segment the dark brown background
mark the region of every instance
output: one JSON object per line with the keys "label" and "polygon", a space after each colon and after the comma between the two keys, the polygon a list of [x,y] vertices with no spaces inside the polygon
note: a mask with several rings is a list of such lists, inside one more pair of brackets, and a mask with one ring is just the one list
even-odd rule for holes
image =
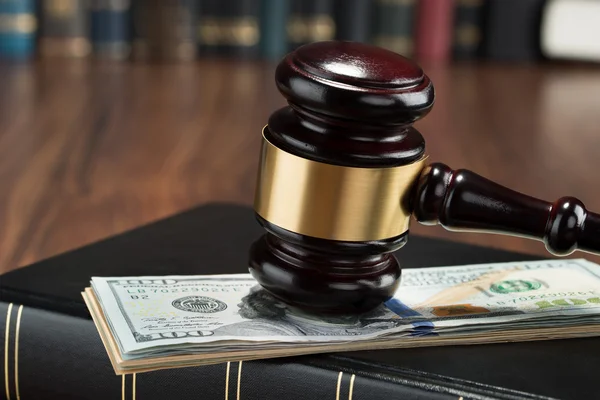
{"label": "dark brown background", "polygon": [[[271,112],[284,104],[273,82],[274,64],[209,60],[183,64],[161,65],[126,63],[105,63],[71,60],[48,60],[26,64],[0,64],[0,272],[4,272],[135,227],[206,202],[227,201],[251,205],[253,194],[261,132]],[[416,126],[425,136],[431,161],[442,161],[454,168],[468,168],[514,189],[551,201],[566,194],[580,198],[590,210],[600,211],[600,188],[597,174],[600,164],[600,69],[586,65],[548,64],[455,64],[447,65],[422,65],[433,80],[438,96],[432,113]],[[469,233],[449,233],[438,227],[423,227],[413,223],[411,232],[548,256],[542,243],[519,238]],[[572,255],[600,262],[600,257],[578,252]]]}

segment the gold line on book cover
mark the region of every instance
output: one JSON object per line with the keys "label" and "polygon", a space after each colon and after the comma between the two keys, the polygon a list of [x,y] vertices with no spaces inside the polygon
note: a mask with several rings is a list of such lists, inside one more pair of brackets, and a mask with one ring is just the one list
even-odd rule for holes
{"label": "gold line on book cover", "polygon": [[[342,381],[343,373],[341,370],[338,375],[337,385],[336,390],[336,400],[340,400],[341,385]],[[352,374],[350,379],[349,388],[348,400],[352,400],[353,395],[353,391],[355,379],[356,378],[355,374]]]}
{"label": "gold line on book cover", "polygon": [[[136,373],[132,373],[132,389],[131,391],[132,395],[132,399],[135,400],[136,398]],[[122,400],[126,400],[126,378],[127,374],[123,374],[122,377]]]}
{"label": "gold line on book cover", "polygon": [[353,394],[353,390],[355,378],[356,377],[355,374],[352,374],[350,382],[349,393],[348,400],[352,400]]}
{"label": "gold line on book cover", "polygon": [[9,356],[8,352],[9,344],[9,337],[10,319],[13,307],[13,303],[10,303],[8,307],[5,326],[5,350],[4,348],[5,361],[4,365],[5,371],[5,386],[6,396],[7,400],[10,400],[9,377],[8,367],[9,363]]}
{"label": "gold line on book cover", "polygon": [[[241,385],[242,365],[243,361],[239,361],[238,372],[237,384],[237,388],[236,399],[240,400],[241,396]],[[226,374],[225,385],[225,400],[229,400],[229,378],[231,366],[231,362],[227,362]]]}
{"label": "gold line on book cover", "polygon": [[230,362],[227,362],[226,372],[225,387],[225,400],[228,400],[228,392],[229,380],[230,366]]}
{"label": "gold line on book cover", "polygon": [[15,347],[14,372],[15,388],[16,400],[20,400],[19,379],[18,358],[19,348],[20,326],[22,313],[23,309],[23,305],[20,305],[17,314],[16,328],[15,337]]}
{"label": "gold line on book cover", "polygon": [[241,382],[242,366],[243,361],[239,361],[238,374],[237,391],[237,395],[236,399],[239,400],[240,400],[241,394],[241,389],[240,391],[241,386]]}
{"label": "gold line on book cover", "polygon": [[338,375],[337,385],[336,396],[336,400],[340,400],[340,393],[341,383],[343,375],[343,373],[341,370]]}

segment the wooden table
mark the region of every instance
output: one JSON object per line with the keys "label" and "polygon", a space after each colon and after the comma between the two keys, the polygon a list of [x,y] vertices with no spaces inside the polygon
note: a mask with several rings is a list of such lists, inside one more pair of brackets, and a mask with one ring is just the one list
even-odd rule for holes
{"label": "wooden table", "polygon": [[[160,65],[57,60],[19,64],[0,64],[0,273],[63,252],[207,202],[218,201],[252,204],[261,130],[272,111],[286,104],[274,86],[274,65],[257,62],[235,62],[224,60],[204,60],[187,64]],[[600,162],[600,69],[589,66],[562,65],[456,64],[448,65],[423,65],[437,89],[437,100],[432,113],[416,125],[427,140],[430,159],[442,161],[454,168],[469,168],[504,185],[550,201],[567,194],[580,198],[590,210],[600,211],[600,183],[597,173]],[[412,224],[413,233],[537,254],[542,258],[549,256],[541,242],[489,234],[451,233],[439,227],[426,227]],[[572,255],[600,262],[600,257],[577,252]]]}

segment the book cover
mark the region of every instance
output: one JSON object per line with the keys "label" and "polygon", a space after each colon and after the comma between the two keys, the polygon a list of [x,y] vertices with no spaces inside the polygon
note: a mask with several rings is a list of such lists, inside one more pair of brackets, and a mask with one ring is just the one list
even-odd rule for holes
{"label": "book cover", "polygon": [[58,57],[81,58],[88,57],[92,51],[92,47],[90,37],[90,4],[88,0],[45,0],[41,2],[39,51],[42,56],[49,57]]}
{"label": "book cover", "polygon": [[0,2],[0,59],[14,59],[19,60],[28,59],[34,56],[36,47],[36,34],[38,26],[35,4],[35,0],[5,0]]}
{"label": "book cover", "polygon": [[416,0],[374,0],[373,9],[372,36],[371,40],[374,45],[393,51],[406,57],[412,57],[414,49],[414,33],[416,4]]}
{"label": "book cover", "polygon": [[394,398],[456,400],[461,396],[465,399],[543,399],[529,393],[482,384],[431,373],[426,373],[342,355],[325,355],[249,361],[234,360],[208,365],[129,374],[118,376],[114,372],[93,321],[13,303],[0,302],[0,356],[4,387],[2,392],[7,399],[66,400],[70,399],[85,400],[126,399],[161,400],[167,399],[188,400],[238,399],[277,400],[284,398],[288,400],[323,399],[385,400]]}

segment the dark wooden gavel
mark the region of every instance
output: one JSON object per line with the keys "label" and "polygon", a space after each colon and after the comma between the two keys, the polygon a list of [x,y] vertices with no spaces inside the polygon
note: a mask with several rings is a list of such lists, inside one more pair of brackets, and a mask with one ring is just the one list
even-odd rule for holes
{"label": "dark wooden gavel", "polygon": [[398,287],[401,268],[392,252],[406,244],[411,216],[426,226],[439,224],[450,230],[464,230],[515,235],[544,241],[548,250],[555,255],[567,255],[578,249],[590,252],[600,252],[600,215],[588,212],[582,202],[570,196],[550,203],[513,191],[467,170],[453,170],[442,163],[428,163],[424,139],[412,125],[431,110],[435,97],[432,83],[419,66],[401,55],[370,45],[349,42],[329,41],[308,44],[287,55],[276,68],[277,89],[288,99],[288,106],[275,111],[264,129],[255,199],[255,210],[258,220],[267,231],[250,249],[249,270],[261,286],[282,301],[310,312],[329,313],[359,313],[373,308],[390,298]]}

